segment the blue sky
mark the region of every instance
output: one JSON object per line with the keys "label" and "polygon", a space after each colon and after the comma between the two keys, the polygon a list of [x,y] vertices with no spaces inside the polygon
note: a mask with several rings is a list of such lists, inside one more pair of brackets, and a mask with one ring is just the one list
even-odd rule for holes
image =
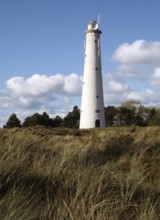
{"label": "blue sky", "polygon": [[117,105],[130,99],[139,99],[145,105],[150,105],[160,106],[160,31],[160,15],[159,11],[160,7],[160,0],[154,0],[75,0],[0,0],[0,85],[0,126],[2,126],[13,112],[22,120],[27,116],[37,112],[41,112],[45,111],[53,117],[58,114],[64,116],[75,104],[80,107],[81,85],[81,81],[83,73],[85,30],[89,21],[97,18],[99,13],[101,19],[100,23],[100,27],[102,31],[101,39],[102,61],[104,89],[104,96],[105,106],[110,105]]}

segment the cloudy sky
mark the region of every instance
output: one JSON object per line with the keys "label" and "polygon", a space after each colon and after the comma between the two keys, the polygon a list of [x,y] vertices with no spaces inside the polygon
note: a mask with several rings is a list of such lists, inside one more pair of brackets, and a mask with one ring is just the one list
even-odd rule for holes
{"label": "cloudy sky", "polygon": [[160,11],[160,0],[0,0],[0,127],[4,124],[12,113],[16,113],[19,118],[23,121],[24,118],[36,112],[42,112],[46,111],[52,117],[59,115],[63,116],[77,104],[80,109],[81,93],[81,84],[83,73],[85,30],[89,21],[93,19],[97,20],[98,14],[100,15],[100,27],[102,31],[101,40],[102,60],[105,106],[112,105],[118,105],[130,99],[140,100],[145,105],[160,107]]}

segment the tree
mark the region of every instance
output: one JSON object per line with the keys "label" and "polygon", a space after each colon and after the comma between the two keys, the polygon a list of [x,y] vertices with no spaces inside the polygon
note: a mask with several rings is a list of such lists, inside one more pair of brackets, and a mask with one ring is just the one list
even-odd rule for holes
{"label": "tree", "polygon": [[136,112],[135,121],[135,125],[142,126],[147,126],[148,124],[148,108],[143,106],[144,105],[140,105],[137,110]]}
{"label": "tree", "polygon": [[53,127],[54,122],[53,121],[46,112],[42,112],[44,113],[42,115],[38,113],[36,113],[31,116],[27,117],[24,121],[23,126],[31,126],[42,125],[46,127]]}
{"label": "tree", "polygon": [[120,125],[130,125],[134,124],[140,126],[146,126],[148,123],[148,108],[142,106],[140,101],[131,99],[121,104],[121,106],[117,108],[118,113],[117,116],[117,120],[119,121]]}
{"label": "tree", "polygon": [[41,117],[39,113],[36,113],[31,116],[27,117],[24,121],[23,126],[32,126],[41,125]]}
{"label": "tree", "polygon": [[6,124],[5,126],[4,124],[4,128],[9,128],[20,127],[21,125],[21,121],[20,121],[15,113],[13,113],[9,118]]}
{"label": "tree", "polygon": [[109,106],[105,108],[105,120],[106,126],[111,126],[115,124],[115,118],[117,114],[117,109],[113,106]]}
{"label": "tree", "polygon": [[121,107],[117,108],[118,115],[117,113],[117,119],[120,125],[129,125],[134,124],[135,118],[135,110],[133,109],[128,109],[127,107],[119,106]]}
{"label": "tree", "polygon": [[141,102],[138,100],[131,99],[121,104],[121,106],[126,108],[129,109],[133,109],[131,110],[135,109],[134,110],[138,108],[140,106]]}
{"label": "tree", "polygon": [[79,126],[80,115],[80,111],[77,106],[74,106],[72,112],[69,112],[66,117],[64,117],[62,125],[65,127],[72,128],[78,128]]}
{"label": "tree", "polygon": [[160,109],[152,108],[151,108],[149,112],[148,123],[150,126],[160,126]]}
{"label": "tree", "polygon": [[63,121],[61,117],[57,115],[53,120],[53,127],[60,127]]}
{"label": "tree", "polygon": [[40,121],[41,125],[44,125],[46,127],[54,127],[54,123],[53,118],[52,120],[46,112],[43,112],[42,116],[41,114],[41,123]]}

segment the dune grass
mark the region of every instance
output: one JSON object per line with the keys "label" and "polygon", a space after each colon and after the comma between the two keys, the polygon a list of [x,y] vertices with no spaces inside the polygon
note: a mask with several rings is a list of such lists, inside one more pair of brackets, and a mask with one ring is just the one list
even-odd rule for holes
{"label": "dune grass", "polygon": [[29,127],[31,128],[0,129],[0,219],[5,220],[110,220],[160,220],[160,131],[159,127],[150,127],[144,128],[132,127],[128,128],[126,127],[84,130],[60,129],[49,129],[41,127]]}

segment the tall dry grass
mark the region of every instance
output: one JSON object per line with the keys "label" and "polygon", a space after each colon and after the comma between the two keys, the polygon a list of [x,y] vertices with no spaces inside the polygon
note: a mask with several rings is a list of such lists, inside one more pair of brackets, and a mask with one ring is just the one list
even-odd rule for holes
{"label": "tall dry grass", "polygon": [[5,220],[110,220],[156,220],[160,219],[160,131],[158,127],[144,128],[113,128],[82,130],[60,129],[49,129],[41,127],[34,128],[0,129],[0,219]]}

